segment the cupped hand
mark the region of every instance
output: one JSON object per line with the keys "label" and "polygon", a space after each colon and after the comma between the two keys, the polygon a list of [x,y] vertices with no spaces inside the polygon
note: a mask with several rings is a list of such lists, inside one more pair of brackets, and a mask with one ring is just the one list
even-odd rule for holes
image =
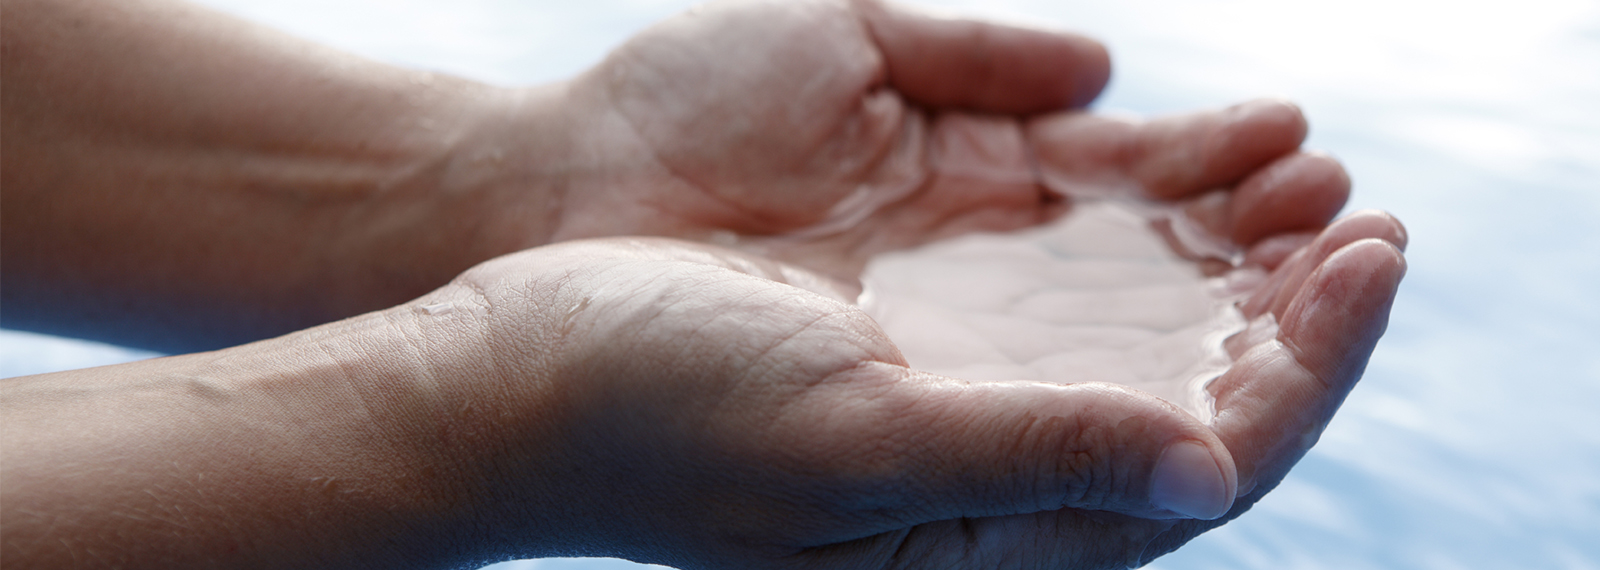
{"label": "cupped hand", "polygon": [[1219,417],[1209,425],[1157,398],[1115,385],[964,381],[912,371],[872,320],[844,299],[836,282],[803,269],[716,246],[643,238],[569,242],[492,260],[416,303],[423,308],[450,302],[477,321],[490,357],[472,362],[467,405],[478,423],[453,429],[473,435],[456,451],[464,472],[479,474],[467,496],[481,500],[478,538],[503,555],[606,555],[692,568],[1120,568],[1165,552],[1248,508],[1306,450],[1356,378],[1381,330],[1402,266],[1403,230],[1388,216],[1364,212],[1337,223],[1291,254],[1257,255],[1275,269],[1246,305],[1252,315],[1277,314],[1281,330],[1244,346],[1238,364],[1214,385]]}
{"label": "cupped hand", "polygon": [[727,2],[710,4],[662,23],[638,35],[568,86],[562,100],[576,134],[563,167],[565,187],[555,240],[620,235],[657,235],[718,243],[794,263],[844,280],[853,279],[871,255],[970,231],[1015,229],[1048,221],[1070,207],[1073,191],[1083,185],[1129,190],[1169,200],[1240,183],[1238,210],[1289,207],[1233,232],[1245,244],[1279,231],[1317,229],[1339,209],[1348,188],[1336,163],[1296,152],[1306,128],[1297,108],[1274,100],[1144,123],[1103,118],[1072,110],[1096,97],[1110,73],[1103,46],[1080,36],[923,15],[874,1],[809,0],[800,2]]}
{"label": "cupped hand", "polygon": [[[1348,195],[1349,181],[1334,160],[1297,151],[1307,127],[1297,108],[1274,100],[1144,123],[1071,111],[1094,97],[1107,78],[1106,56],[1097,43],[1073,36],[922,16],[875,2],[716,3],[655,26],[565,88],[576,124],[555,240],[629,234],[671,236],[733,247],[638,239],[568,243],[494,260],[444,290],[483,296],[495,381],[484,383],[499,419],[483,431],[496,443],[467,463],[489,464],[481,495],[497,501],[486,527],[513,554],[539,537],[588,547],[559,553],[619,556],[692,568],[1122,567],[1160,555],[1249,508],[1308,448],[1360,373],[1382,328],[1403,267],[1404,231],[1387,215],[1363,212],[1328,226]],[[854,278],[871,255],[965,232],[1019,228],[1047,221],[1084,197],[1109,193],[1181,203],[1194,218],[1247,251],[1245,262],[1271,271],[1243,305],[1249,318],[1274,315],[1280,328],[1235,340],[1238,363],[1212,386],[1219,414],[1209,425],[1146,393],[1104,384],[972,383],[912,371],[872,321],[850,304]],[[553,404],[519,410],[539,390],[558,395]]]}
{"label": "cupped hand", "polygon": [[615,235],[658,235],[722,243],[791,261],[834,276],[853,277],[870,254],[974,229],[1009,229],[1038,223],[1059,212],[1058,201],[1035,182],[1020,126],[1025,115],[1080,107],[1098,94],[1110,73],[1106,53],[1097,42],[1077,36],[926,16],[871,1],[809,0],[800,2],[721,2],[703,6],[646,30],[568,86],[562,102],[580,133],[573,142],[561,223],[554,240]]}

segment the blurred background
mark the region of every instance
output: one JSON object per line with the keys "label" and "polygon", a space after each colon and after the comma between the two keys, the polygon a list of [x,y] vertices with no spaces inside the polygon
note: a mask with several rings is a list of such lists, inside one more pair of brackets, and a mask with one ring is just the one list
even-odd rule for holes
{"label": "blurred background", "polygon": [[[1283,96],[1301,103],[1313,125],[1308,147],[1330,152],[1346,164],[1356,182],[1351,208],[1382,208],[1396,213],[1411,230],[1410,269],[1390,324],[1364,379],[1320,442],[1281,486],[1250,513],[1150,566],[1162,569],[1600,569],[1600,100],[1600,3],[1593,0],[1454,1],[1434,0],[1347,0],[1342,2],[1142,0],[1129,1],[949,0],[921,3],[939,10],[1084,32],[1109,44],[1117,70],[1097,109],[1152,115],[1218,106],[1260,96]],[[685,0],[276,0],[204,0],[207,5],[376,59],[514,86],[560,80],[586,68],[635,31],[694,4]],[[0,377],[109,364],[154,356],[148,352],[0,330]],[[494,570],[617,570],[644,567],[616,560],[543,560],[505,563]]]}

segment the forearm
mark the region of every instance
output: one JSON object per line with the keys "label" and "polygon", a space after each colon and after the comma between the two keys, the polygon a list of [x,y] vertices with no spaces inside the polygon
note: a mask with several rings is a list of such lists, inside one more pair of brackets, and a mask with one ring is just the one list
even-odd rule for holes
{"label": "forearm", "polygon": [[[85,336],[175,351],[229,346],[392,305],[427,291],[480,260],[544,240],[553,230],[559,181],[511,174],[508,167],[533,157],[558,161],[560,119],[552,111],[558,90],[522,91],[502,89],[429,73],[401,70],[336,52],[189,5],[153,0],[126,2],[7,0],[4,21],[3,222],[5,325]],[[485,235],[478,223],[488,211],[503,210],[506,184],[517,184],[519,206],[545,215],[528,215],[518,244]]]}
{"label": "forearm", "polygon": [[470,351],[471,320],[432,319],[422,324],[402,311],[363,316],[287,337],[225,350],[102,368],[6,380],[1,386],[4,410],[3,545],[8,565],[42,568],[153,567],[299,568],[440,567],[474,560],[474,508],[473,473],[457,454],[482,445],[451,380],[456,362],[483,361]]}

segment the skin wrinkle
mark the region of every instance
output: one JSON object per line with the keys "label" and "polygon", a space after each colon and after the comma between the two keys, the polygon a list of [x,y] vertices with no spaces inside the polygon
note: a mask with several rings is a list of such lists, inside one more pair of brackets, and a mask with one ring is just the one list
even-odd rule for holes
{"label": "skin wrinkle", "polygon": [[[857,0],[852,3],[853,22],[858,29],[859,37],[864,38],[875,49],[870,49],[872,76],[862,89],[858,104],[854,107],[844,107],[842,114],[849,118],[852,125],[871,115],[865,112],[870,108],[867,103],[875,97],[886,96],[899,117],[891,123],[896,127],[887,130],[903,134],[912,125],[905,125],[909,121],[923,122],[923,127],[914,131],[921,133],[929,132],[925,114],[910,109],[910,104],[888,86],[892,75],[888,59],[882,56],[884,49],[871,24],[867,15],[861,13],[863,1]],[[885,161],[896,149],[902,136],[890,137],[865,159],[861,161],[862,166],[858,168],[858,172],[866,172],[883,165]],[[911,191],[910,196],[920,192],[920,187],[929,179],[926,161],[926,144],[917,144],[918,148],[923,150],[917,177],[919,189]]]}
{"label": "skin wrinkle", "polygon": [[[1220,431],[1233,431],[1241,424],[1249,420],[1249,416],[1241,416],[1239,412],[1279,406],[1291,409],[1306,409],[1302,397],[1286,403],[1280,399],[1272,397],[1276,393],[1264,391],[1279,388],[1250,383],[1230,391],[1227,405],[1223,406],[1219,396],[1219,415],[1212,425]],[[1298,361],[1287,347],[1276,339],[1250,350],[1241,361],[1254,369],[1265,370],[1262,375],[1270,374],[1273,369],[1290,366],[1290,374],[1271,374],[1281,383],[1293,383],[1312,375]],[[1242,461],[1238,466],[1239,479],[1238,492],[1242,497],[1254,492],[1264,465]],[[1279,451],[1294,442],[1281,438],[1266,443],[1269,447],[1265,448],[1243,449],[1248,457],[1263,457]],[[1263,442],[1249,442],[1254,446]]]}
{"label": "skin wrinkle", "polygon": [[[866,174],[884,169],[890,159],[898,156],[903,144],[914,144],[919,156],[913,177],[916,181],[905,195],[891,202],[872,205],[878,210],[912,199],[923,192],[933,177],[929,175],[926,140],[921,140],[930,130],[925,114],[907,109],[907,103],[892,91],[884,91],[895,111],[896,117],[884,131],[899,133],[895,136],[887,137],[862,159],[859,166],[855,167],[856,175],[848,178],[878,178]],[[854,125],[872,120],[867,104],[868,98],[878,96],[881,86],[870,86],[862,96],[863,104],[854,109],[847,109],[842,113],[849,117],[847,121],[835,121],[842,125],[840,129],[854,129]],[[824,218],[808,226],[795,229],[789,233],[807,234],[807,229],[826,225],[839,216],[830,211]],[[883,192],[884,183],[875,179],[858,184],[855,191]],[[913,143],[903,143],[908,136],[919,138]],[[832,233],[837,233],[850,228],[841,228]]]}
{"label": "skin wrinkle", "polygon": [[[481,442],[481,431],[475,427],[481,419],[462,415],[463,409],[471,410],[470,401],[461,407],[451,407],[440,395],[446,386],[442,381],[431,384],[429,391],[418,401],[417,385],[393,386],[387,383],[363,391],[353,379],[357,370],[344,366],[346,360],[329,351],[330,358],[341,364],[341,375],[349,386],[350,397],[341,400],[355,405],[362,424],[383,425],[379,420],[392,414],[373,413],[375,408],[408,410],[401,416],[410,420],[397,426],[399,431],[369,433],[360,439],[371,442],[375,457],[402,457],[401,461],[415,465],[426,465],[420,473],[421,481],[445,475],[435,471],[454,471],[448,467],[441,470],[433,469],[435,464],[452,465],[441,459],[459,442]],[[358,492],[361,487],[391,484],[409,488],[415,485],[416,477],[390,482],[372,480],[364,482],[358,478],[331,475],[312,477],[336,484],[338,494],[346,495]],[[427,349],[418,343],[419,337],[402,335],[397,338],[402,352],[410,351],[409,359],[431,369],[423,355]],[[451,494],[439,494],[424,510],[439,511],[457,502]],[[348,415],[352,408],[348,405],[331,406],[332,400],[322,400],[329,414]],[[433,445],[413,446],[402,442],[420,440],[403,434],[423,434]],[[388,316],[389,329],[399,326],[395,321],[416,313],[407,311],[400,314]],[[367,345],[352,345],[353,350],[368,351],[374,348]],[[457,311],[455,315],[464,315],[465,311]]]}
{"label": "skin wrinkle", "polygon": [[[684,304],[699,302],[690,298],[684,297],[665,303],[649,303],[658,306],[658,310],[639,327],[645,328],[671,311],[676,316],[683,313],[692,314],[700,312],[691,307],[686,311],[675,311],[675,309],[682,309]],[[686,331],[683,336],[693,338],[706,337],[711,338],[717,335],[702,334],[702,331],[715,325],[720,325],[719,321],[727,317],[729,313],[712,313]],[[739,296],[728,298],[719,298],[719,301],[735,306],[742,305],[741,301],[763,294],[758,291],[744,291]],[[780,338],[764,349],[757,349],[755,354],[745,356],[739,359],[749,362],[760,362],[764,354],[774,346],[783,343]],[[735,271],[726,267],[707,264],[700,268],[706,276]],[[680,352],[674,360],[691,362],[698,360],[693,353],[687,354]],[[675,329],[681,327],[677,322],[668,326]],[[672,267],[662,267],[663,272],[672,271]],[[801,331],[793,331],[791,335]]]}
{"label": "skin wrinkle", "polygon": [[[1057,464],[1064,463],[1058,470],[1070,474],[1065,480],[1066,495],[1077,504],[1097,505],[1102,503],[1106,492],[1098,482],[1109,479],[1103,472],[1104,468],[1102,454],[1108,446],[1103,443],[1110,439],[1103,433],[1104,428],[1098,424],[1088,424],[1076,417],[1069,420],[1073,429],[1061,431],[1059,447],[1067,449],[1056,452],[1060,458]],[[1090,409],[1083,416],[1089,416]]]}
{"label": "skin wrinkle", "polygon": [[[695,190],[701,195],[709,198],[724,208],[745,219],[741,226],[757,227],[773,221],[764,219],[766,216],[730,198],[713,191],[712,187],[703,184],[689,176],[663,159],[658,151],[652,150],[651,158],[653,162],[664,170],[673,179]],[[639,142],[648,148],[654,148],[643,137],[633,119],[619,110],[617,111]],[[662,205],[663,210],[671,208]]]}
{"label": "skin wrinkle", "polygon": [[[825,476],[839,470],[862,482],[850,487],[865,487],[876,490],[903,491],[908,488],[903,465],[910,458],[908,443],[918,440],[921,433],[891,429],[897,426],[921,425],[902,421],[919,408],[929,393],[923,390],[906,391],[907,383],[916,381],[906,375],[909,371],[897,366],[889,367],[879,362],[858,360],[795,392],[799,397],[782,407],[773,426],[789,428],[791,424],[803,425],[798,438],[778,436],[773,449],[785,453],[800,468],[825,467]],[[865,502],[868,510],[878,510],[886,503],[905,503],[902,499],[884,501],[886,495],[874,492],[863,494],[850,493],[852,503]],[[890,433],[861,440],[857,428],[871,430],[891,428]],[[813,456],[827,457],[829,462],[811,463]],[[837,405],[838,394],[844,394],[844,406]],[[855,453],[841,454],[840,446]],[[781,434],[788,430],[773,430]]]}
{"label": "skin wrinkle", "polygon": [[[1039,498],[1030,511],[1018,512],[1047,512],[1068,508],[1069,504],[1082,503],[1084,494],[1080,490],[1085,487],[1078,485],[1062,485],[1061,472],[1078,473],[1086,452],[1080,446],[1052,449],[1028,450],[1019,445],[1016,457],[1026,457],[1025,450],[1064,458],[1057,461],[1054,470],[1036,467],[1033,479],[1034,492]],[[1024,434],[1041,431],[1061,433],[1070,420],[1063,416],[1051,416],[1042,420],[1035,415],[1030,414],[1022,428]],[[1026,468],[1026,465],[1015,465],[1019,468]],[[1040,441],[1052,441],[1041,437]]]}
{"label": "skin wrinkle", "polygon": [[[815,323],[827,316],[825,315],[819,315],[815,319],[799,328],[786,335],[781,339],[774,339],[774,343],[758,352],[749,359],[753,362],[760,362],[765,354],[772,351],[791,338],[804,332],[806,327],[810,327],[811,323]],[[717,317],[714,314],[714,319],[699,323],[693,330],[702,330],[702,328],[711,327]],[[751,295],[755,295],[755,293],[746,293],[746,299]],[[661,317],[661,312],[658,313],[654,319]],[[723,267],[715,267],[715,269],[723,269]],[[714,271],[714,269],[709,269],[709,271]]]}
{"label": "skin wrinkle", "polygon": [[[409,368],[415,376],[407,391],[408,396],[425,400],[417,403],[425,408],[426,413],[417,418],[418,427],[433,426],[440,449],[450,448],[458,443],[457,439],[468,441],[475,440],[472,422],[462,411],[472,409],[470,400],[457,407],[452,407],[446,393],[444,376],[426,355],[430,353],[428,339],[414,326],[402,326],[395,320],[407,317],[414,324],[417,318],[414,313],[386,314],[391,329],[398,331],[405,359],[413,364]],[[357,398],[356,402],[361,406],[363,416],[372,416],[365,404],[365,398]]]}
{"label": "skin wrinkle", "polygon": [[[781,334],[763,347],[753,347],[754,352],[741,360],[755,364],[750,368],[753,378],[762,379],[773,377],[780,364],[772,361],[769,355],[796,336],[805,332],[805,328],[816,322],[816,318],[785,334]],[[743,406],[726,404],[732,401],[742,401],[745,396],[742,392],[727,391],[706,406],[713,409],[739,408]],[[700,416],[700,421],[695,425],[694,430],[707,432],[714,431],[713,419],[710,415]],[[711,327],[719,320],[724,319],[725,314],[719,314],[695,327],[694,336],[700,336],[700,329]],[[756,296],[759,292],[745,292],[743,299]],[[780,403],[773,414],[780,414],[784,406]],[[799,392],[804,388],[795,388],[790,394]],[[787,400],[790,398],[779,396],[777,400]],[[767,382],[756,380],[761,383]]]}
{"label": "skin wrinkle", "polygon": [[[656,160],[675,177],[730,207],[750,220],[752,227],[779,225],[792,225],[790,222],[742,203],[738,199],[720,194],[715,186],[694,176],[682,166],[660,155],[659,151],[654,151]],[[650,141],[632,115],[615,103],[615,96],[609,98],[613,107],[623,116],[640,140]],[[819,133],[813,146],[803,150],[815,150],[816,145],[825,144],[828,140],[823,133]],[[856,111],[855,107],[845,106],[836,108],[841,115],[847,115]],[[741,179],[733,184],[735,188],[743,186],[745,182]],[[804,156],[811,153],[803,152],[797,156]],[[838,124],[842,121],[834,120],[832,124]],[[645,143],[654,149],[656,145]],[[742,172],[734,175],[743,177]],[[811,121],[794,123],[803,124]],[[799,166],[809,166],[807,163]]]}
{"label": "skin wrinkle", "polygon": [[[1289,338],[1287,344],[1299,360],[1324,351],[1312,351],[1295,343],[1294,337],[1305,336],[1304,328],[1313,317],[1326,318],[1326,314],[1336,314],[1342,317],[1350,316],[1352,308],[1347,301],[1343,303],[1333,299],[1352,299],[1357,294],[1364,294],[1376,273],[1370,271],[1358,277],[1350,275],[1346,272],[1336,272],[1320,268],[1309,276],[1327,284],[1300,295],[1311,295],[1305,298],[1298,296],[1291,301],[1285,314],[1283,328],[1288,330],[1281,335]],[[1314,358],[1313,364],[1331,377],[1343,377],[1338,362],[1330,363]],[[1361,242],[1372,240],[1368,238],[1349,243],[1339,247],[1329,254],[1325,263],[1350,253]],[[1374,342],[1383,329],[1379,326],[1370,343]],[[1322,246],[1324,250],[1333,248],[1333,244]],[[1354,284],[1351,279],[1359,279]]]}
{"label": "skin wrinkle", "polygon": [[[970,212],[961,212],[954,209],[948,209],[940,212],[933,217],[920,220],[921,224],[926,227],[941,227],[968,216]],[[951,178],[939,175],[927,176],[927,182],[909,198],[918,198],[920,194],[933,194],[933,188],[943,183],[947,183]]]}
{"label": "skin wrinkle", "polygon": [[[801,336],[811,332],[810,329],[820,324],[826,320],[831,320],[838,317],[848,317],[850,313],[845,309],[840,309],[832,312],[816,314],[810,317],[808,321],[799,324],[791,331],[780,336],[758,351],[751,360],[757,362],[770,362],[767,366],[758,367],[754,369],[756,378],[765,377],[778,368],[781,360],[769,357],[772,353],[776,352],[785,345],[798,340]],[[810,383],[797,387],[803,391],[823,381],[819,380],[815,383]],[[819,376],[821,378],[828,378],[839,371],[835,370]],[[855,367],[859,364],[846,361],[841,366]]]}
{"label": "skin wrinkle", "polygon": [[[1058,417],[1050,423],[1057,424],[1066,421],[1065,418]],[[1033,438],[1037,441],[1049,441],[1049,438]],[[1079,471],[1083,471],[1081,468]]]}
{"label": "skin wrinkle", "polygon": [[[873,118],[879,117],[881,113],[893,112],[894,119],[880,122],[886,126],[876,130],[886,133],[902,133],[913,128],[906,122],[923,120],[923,114],[914,110],[894,91],[884,84],[881,70],[863,90],[855,105],[840,108],[840,116],[833,121],[841,126],[833,132],[844,131],[853,136],[829,136],[822,140],[828,141],[841,139],[851,141],[860,140],[864,134],[873,134],[866,128],[874,124]],[[843,157],[850,171],[859,176],[870,172],[882,166],[903,138],[903,133],[886,138],[871,151],[856,159],[849,156]]]}
{"label": "skin wrinkle", "polygon": [[[934,515],[925,511],[937,508],[926,504],[923,510],[911,510],[910,505],[920,503],[918,496],[932,496],[935,484],[948,485],[940,476],[950,470],[947,464],[928,464],[910,459],[929,455],[941,442],[927,437],[926,426],[930,423],[941,426],[947,417],[960,414],[961,410],[950,410],[950,404],[945,403],[946,390],[952,389],[950,384],[932,386],[916,391],[914,398],[908,398],[893,409],[885,411],[882,415],[889,418],[908,418],[908,412],[922,412],[912,421],[902,421],[898,425],[902,426],[883,440],[900,444],[894,447],[884,446],[876,448],[881,457],[874,462],[889,465],[884,470],[891,475],[880,479],[898,495],[895,502],[899,505],[894,520],[903,525],[928,522]],[[953,427],[970,432],[982,433],[988,426],[977,426],[964,423]],[[899,382],[917,382],[922,380],[915,376],[904,376]],[[930,420],[923,416],[933,416]]]}
{"label": "skin wrinkle", "polygon": [[[1058,457],[1053,470],[1041,470],[1041,475],[1048,478],[1047,485],[1041,485],[1043,497],[1061,497],[1061,504],[1052,508],[1065,508],[1070,504],[1086,504],[1094,486],[1092,482],[1094,478],[1088,466],[1093,465],[1092,445],[1087,445],[1084,440],[1093,439],[1092,425],[1086,426],[1074,418],[1056,415],[1045,419],[1039,429],[1055,436],[1040,436],[1038,441],[1051,449],[1036,450],[1039,454]],[[1031,418],[1030,426],[1040,424],[1036,418]],[[1060,489],[1044,491],[1044,487],[1054,487]],[[1068,474],[1065,478],[1062,473]]]}
{"label": "skin wrinkle", "polygon": [[[451,283],[472,292],[471,299],[482,307],[483,313],[478,338],[483,340],[488,352],[487,361],[494,371],[493,377],[509,380],[513,378],[522,379],[542,377],[535,370],[540,367],[533,363],[519,366],[515,364],[526,360],[526,354],[513,348],[517,343],[516,337],[508,337],[494,332],[509,330],[519,333],[517,337],[547,328],[503,326],[504,313],[489,293],[489,286],[477,279],[477,272],[468,272]],[[523,287],[529,294],[526,298],[534,300],[528,303],[536,307],[550,307],[572,279],[572,270],[553,280],[550,288]],[[565,351],[570,344],[565,335],[540,335],[545,341],[545,349],[537,353],[546,357],[543,363],[548,368],[551,356]],[[531,294],[534,291],[545,291],[542,297]]]}
{"label": "skin wrinkle", "polygon": [[[804,472],[816,469],[804,458],[815,453],[805,449],[812,446],[830,458],[817,473],[835,489],[827,494],[839,497],[839,506],[847,507],[847,512],[841,514],[870,526],[863,533],[846,536],[843,541],[848,542],[911,526],[921,517],[906,510],[917,501],[920,485],[916,484],[917,473],[909,469],[908,459],[914,456],[921,433],[896,430],[888,435],[863,439],[850,426],[864,422],[873,430],[880,422],[868,418],[907,418],[902,411],[922,408],[927,393],[918,390],[916,398],[857,395],[853,400],[869,407],[865,411],[829,408],[823,413],[848,416],[847,420],[837,422],[826,416],[808,424],[820,426],[840,426],[825,434],[815,434],[798,442],[800,447],[792,457]],[[830,384],[828,389],[841,389],[855,394],[862,389],[858,386]],[[880,391],[887,396],[900,392],[891,388],[901,380],[892,380]],[[828,442],[858,441],[841,452]],[[810,402],[831,400],[827,395],[813,395],[804,402],[813,406]],[[811,414],[801,413],[788,416],[803,421]],[[912,425],[919,422],[891,421],[890,425]]]}
{"label": "skin wrinkle", "polygon": [[[860,84],[860,96],[856,97],[853,104],[838,106],[835,114],[828,123],[838,126],[821,137],[802,155],[819,155],[832,153],[818,153],[814,150],[837,140],[857,141],[858,137],[827,136],[841,131],[857,132],[859,125],[872,115],[866,112],[869,98],[881,92],[888,92],[900,116],[904,116],[905,103],[891,91],[887,91],[887,65],[879,49],[859,49],[855,51],[865,57],[849,59],[859,62],[858,67],[871,70],[865,80],[847,82]],[[877,145],[878,151],[865,153],[868,159],[861,162],[861,167],[853,169],[857,175],[881,165],[881,158],[891,152],[892,140]],[[868,38],[866,43],[871,44],[870,34],[859,15],[852,13],[849,18],[850,25],[856,29],[860,38]],[[791,113],[789,124],[803,124],[813,120],[809,112]],[[818,83],[823,79],[818,77],[809,82],[808,86]],[[882,130],[892,132],[898,129],[891,127]],[[892,121],[890,125],[898,125],[900,121]],[[846,153],[846,157],[859,153]],[[811,97],[802,97],[798,100],[804,100]],[[827,91],[817,90],[823,95]]]}

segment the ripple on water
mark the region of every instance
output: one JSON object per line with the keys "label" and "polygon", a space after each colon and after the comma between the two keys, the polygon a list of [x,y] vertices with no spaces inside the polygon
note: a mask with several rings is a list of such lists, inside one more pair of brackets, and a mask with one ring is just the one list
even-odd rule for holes
{"label": "ripple on water", "polygon": [[[1077,201],[1068,214],[1048,225],[1012,233],[968,235],[874,258],[864,270],[860,306],[878,321],[915,369],[968,380],[1029,380],[1061,383],[1108,382],[1126,385],[1167,400],[1206,420],[1213,415],[1213,399],[1205,387],[1233,362],[1223,342],[1248,326],[1235,304],[1259,277],[1259,269],[1237,268],[1209,276],[1200,261],[1218,262],[1215,256],[1200,259],[1178,251],[1216,251],[1216,239],[1202,237],[1174,205],[1102,197]],[[1230,266],[1238,261],[1236,252],[1226,251]]]}

